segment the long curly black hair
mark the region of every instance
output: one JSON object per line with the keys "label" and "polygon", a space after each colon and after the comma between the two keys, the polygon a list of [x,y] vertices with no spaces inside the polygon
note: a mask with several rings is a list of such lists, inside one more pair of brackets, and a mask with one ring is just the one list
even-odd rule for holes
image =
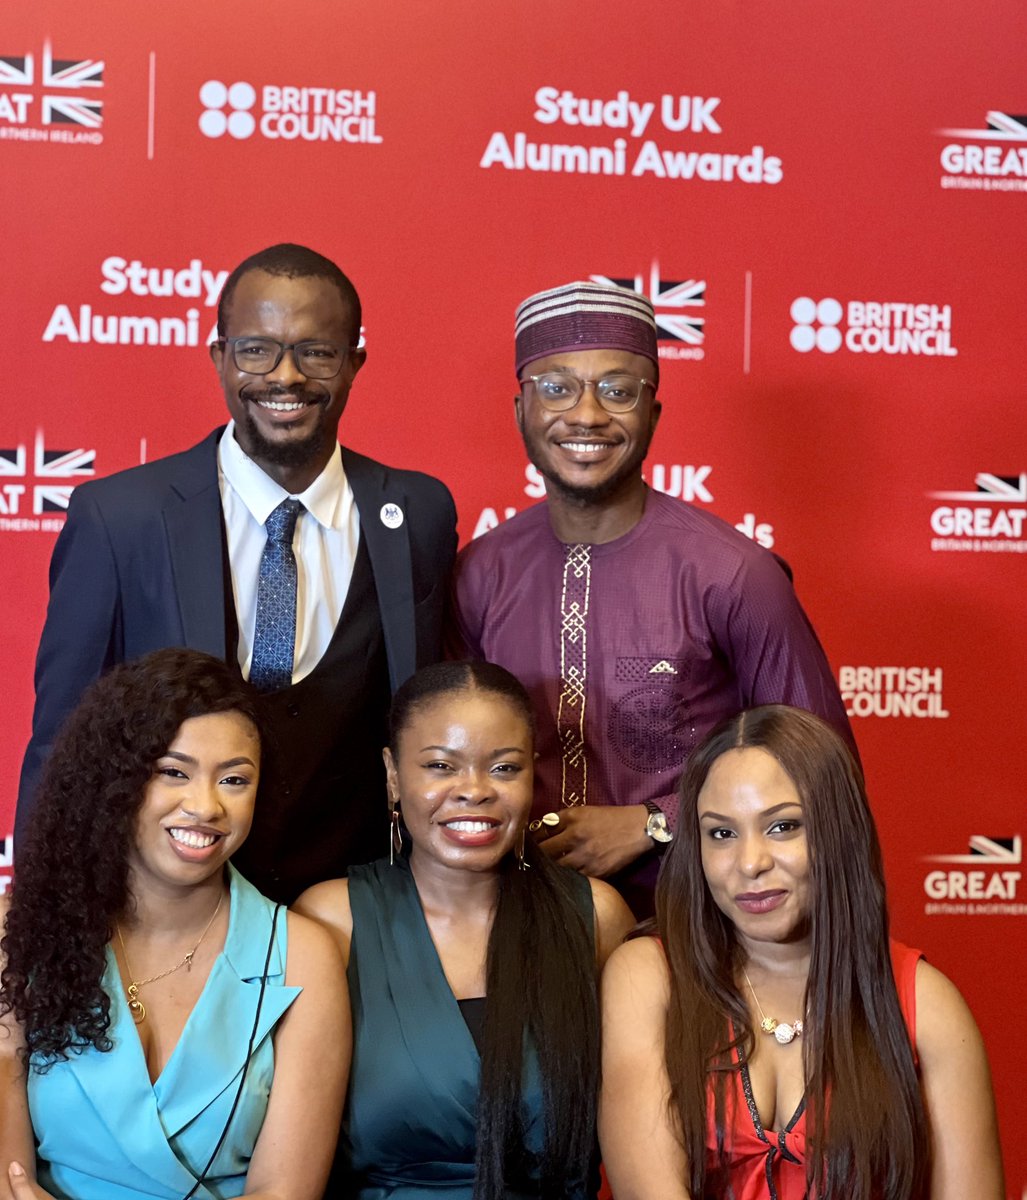
{"label": "long curly black hair", "polygon": [[101,984],[114,921],[131,903],[128,860],[137,815],[156,762],[164,755],[185,720],[214,713],[238,712],[252,722],[266,746],[260,698],[231,666],[211,656],[184,648],[160,650],[115,668],[88,689],[58,735],[46,767],[22,845],[18,845],[14,883],[2,943],[6,963],[0,977],[0,1016],[12,1011],[24,1030],[27,1057],[38,1070],[90,1046],[104,1052],[112,1048],[108,1035],[110,1001]]}

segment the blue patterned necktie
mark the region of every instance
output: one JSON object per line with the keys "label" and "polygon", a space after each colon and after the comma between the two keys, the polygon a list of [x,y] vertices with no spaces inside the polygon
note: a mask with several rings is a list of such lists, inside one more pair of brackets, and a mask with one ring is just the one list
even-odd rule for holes
{"label": "blue patterned necktie", "polygon": [[250,682],[260,691],[267,692],[281,689],[291,685],[296,631],[297,569],[292,544],[296,523],[305,506],[298,500],[286,499],[270,514],[265,523],[267,539],[259,565],[256,618],[250,675]]}

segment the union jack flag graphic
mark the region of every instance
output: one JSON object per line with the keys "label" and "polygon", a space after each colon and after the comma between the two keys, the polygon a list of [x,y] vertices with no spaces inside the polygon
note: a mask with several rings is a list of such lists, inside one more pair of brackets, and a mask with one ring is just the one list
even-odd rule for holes
{"label": "union jack flag graphic", "polygon": [[598,283],[625,287],[649,298],[654,306],[658,334],[661,339],[681,341],[697,346],[703,344],[705,319],[693,310],[705,307],[705,282],[692,279],[684,281],[671,281],[661,280],[659,263],[655,260],[651,266],[647,282],[641,273],[632,279],[611,277],[603,275],[592,275],[591,279]]}
{"label": "union jack flag graphic", "polygon": [[960,500],[978,503],[1017,502],[1027,502],[1027,471],[1017,476],[1003,476],[979,471],[975,477],[976,491],[933,491],[926,494],[932,498]]}
{"label": "union jack flag graphic", "polygon": [[925,861],[974,864],[983,865],[983,862],[1020,864],[1022,860],[1022,838],[1018,835],[1007,837],[994,837],[982,835],[971,835],[969,841],[969,853],[963,854],[925,856]]}
{"label": "union jack flag graphic", "polygon": [[1014,115],[990,109],[986,114],[986,128],[947,128],[936,131],[941,136],[965,137],[982,140],[1027,142],[1027,115]]}
{"label": "union jack flag graphic", "polygon": [[[33,514],[38,515],[48,512],[62,512],[66,510],[74,485],[56,482],[82,476],[95,476],[95,450],[58,450],[46,448],[43,431],[36,433],[33,457],[33,473],[37,481],[33,488]],[[27,446],[21,445],[12,449],[0,449],[0,477],[26,477],[28,463]]]}
{"label": "union jack flag graphic", "polygon": [[1027,140],[1027,115],[1011,115],[996,111],[990,111],[985,115],[989,129],[1008,134],[1018,140]]}
{"label": "union jack flag graphic", "polygon": [[[92,97],[72,94],[83,89],[103,88],[105,64],[104,60],[54,58],[51,41],[47,40],[43,44],[38,81],[34,54],[0,56],[0,86],[31,86],[37,82],[46,91],[41,98],[42,123],[46,125],[76,125],[95,130],[102,125],[103,101]],[[46,94],[56,89],[57,94]]]}
{"label": "union jack flag graphic", "polygon": [[[89,59],[54,59],[50,42],[46,41],[43,48],[41,81],[44,87],[69,89],[98,88],[103,86],[104,61]],[[103,102],[78,96],[44,95],[42,99],[43,124],[73,124],[95,129],[101,127]]]}

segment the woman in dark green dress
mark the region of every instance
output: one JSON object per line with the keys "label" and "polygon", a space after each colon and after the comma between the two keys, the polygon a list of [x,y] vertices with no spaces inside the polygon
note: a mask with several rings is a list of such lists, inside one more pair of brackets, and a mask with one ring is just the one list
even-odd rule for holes
{"label": "woman in dark green dress", "polygon": [[349,878],[316,885],[296,905],[333,931],[345,956],[353,1009],[354,1055],[337,1179],[328,1196],[381,1200],[499,1200],[541,1196],[583,1200],[591,1195],[598,1065],[596,969],[632,925],[631,914],[612,887],[550,864],[525,835],[532,800],[534,748],[530,700],[520,683],[504,669],[485,663],[448,663],[426,668],[400,688],[394,701],[390,745],[385,751],[394,849],[390,859],[350,871]]}

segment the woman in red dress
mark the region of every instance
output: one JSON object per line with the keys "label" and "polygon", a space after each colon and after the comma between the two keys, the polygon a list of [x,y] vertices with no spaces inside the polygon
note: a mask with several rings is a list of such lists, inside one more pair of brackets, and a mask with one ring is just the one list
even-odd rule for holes
{"label": "woman in red dress", "polygon": [[859,767],[835,732],[811,714],[783,706],[764,706],[723,722],[692,755],[682,778],[679,828],[656,890],[658,937],[635,938],[613,953],[604,975],[603,1080],[600,1126],[604,1162],[616,1200],[1001,1200],[1004,1191],[993,1099],[985,1051],[972,1016],[955,987],[917,952],[890,940],[880,850]]}

